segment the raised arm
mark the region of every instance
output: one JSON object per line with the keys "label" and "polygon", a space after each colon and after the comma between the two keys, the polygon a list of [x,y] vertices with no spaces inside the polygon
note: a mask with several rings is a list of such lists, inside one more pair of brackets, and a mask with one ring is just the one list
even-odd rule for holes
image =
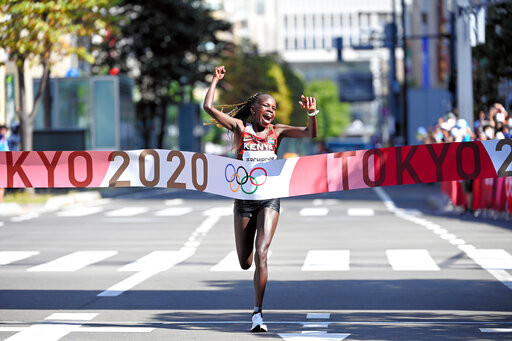
{"label": "raised arm", "polygon": [[224,66],[219,66],[214,68],[214,73],[211,84],[206,94],[203,106],[204,109],[207,113],[224,127],[232,131],[239,129],[242,124],[241,120],[236,119],[220,111],[213,106],[213,102],[216,88],[218,81],[224,77],[226,71]]}
{"label": "raised arm", "polygon": [[303,109],[307,111],[309,117],[308,122],[308,126],[304,127],[299,127],[280,124],[276,124],[275,128],[279,138],[289,137],[292,138],[299,138],[308,137],[313,138],[317,136],[317,122],[316,115],[318,112],[316,109],[316,99],[313,97],[307,97],[302,95],[299,103]]}

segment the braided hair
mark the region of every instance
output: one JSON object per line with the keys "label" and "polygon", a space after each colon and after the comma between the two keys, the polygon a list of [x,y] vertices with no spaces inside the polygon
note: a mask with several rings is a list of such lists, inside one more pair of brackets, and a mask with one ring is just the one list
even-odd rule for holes
{"label": "braided hair", "polygon": [[[235,104],[223,105],[218,105],[214,107],[221,109],[222,113],[224,109],[232,109],[226,114],[232,117],[242,120],[244,125],[252,120],[252,117],[250,109],[253,104],[258,100],[260,96],[266,95],[271,96],[268,94],[263,92],[259,92],[247,98],[244,102]],[[214,124],[219,127],[222,127],[215,119],[211,118],[211,123],[207,123],[204,125]]]}

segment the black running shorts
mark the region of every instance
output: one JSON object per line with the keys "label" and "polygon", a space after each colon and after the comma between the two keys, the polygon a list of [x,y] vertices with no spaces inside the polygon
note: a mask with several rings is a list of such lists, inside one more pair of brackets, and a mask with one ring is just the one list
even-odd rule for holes
{"label": "black running shorts", "polygon": [[280,211],[280,198],[275,199],[261,200],[243,200],[235,199],[234,204],[234,213],[243,217],[251,217],[257,215],[259,211],[265,208],[270,208],[274,210],[279,213]]}

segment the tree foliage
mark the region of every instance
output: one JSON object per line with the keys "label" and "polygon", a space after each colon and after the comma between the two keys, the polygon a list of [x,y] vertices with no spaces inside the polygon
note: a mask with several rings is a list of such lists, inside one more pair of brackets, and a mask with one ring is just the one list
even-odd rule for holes
{"label": "tree foliage", "polygon": [[336,84],[329,80],[323,80],[319,81],[313,81],[307,84],[305,90],[306,96],[312,96],[316,98],[317,102],[317,107],[320,112],[317,116],[318,126],[318,140],[324,140],[330,137],[336,137],[340,135],[345,127],[347,127],[350,122],[350,108],[348,103],[339,102],[338,97],[338,88]]}
{"label": "tree foliage", "polygon": [[116,32],[111,33],[107,40],[99,45],[96,53],[96,63],[92,70],[96,73],[105,73],[116,66],[121,72],[127,73],[133,77],[140,95],[137,113],[142,123],[143,135],[147,145],[152,128],[152,122],[155,115],[160,115],[162,131],[159,137],[162,141],[165,122],[165,108],[168,102],[179,102],[188,97],[192,87],[196,82],[204,82],[206,76],[212,72],[211,60],[220,54],[225,48],[225,43],[218,38],[218,33],[229,30],[230,26],[227,22],[213,18],[211,11],[206,8],[201,0],[122,0],[117,9],[119,20],[115,22]]}
{"label": "tree foliage", "polygon": [[220,99],[221,103],[232,104],[241,102],[247,98],[258,92],[265,92],[271,94],[276,100],[278,111],[276,118],[276,122],[288,124],[303,124],[306,122],[304,110],[300,108],[298,102],[303,90],[303,86],[302,82],[289,66],[283,62],[275,55],[261,56],[256,54],[254,49],[244,46],[236,48],[233,53],[227,54],[224,58],[223,62],[227,71],[224,82],[220,83],[225,90],[221,92]]}
{"label": "tree foliage", "polygon": [[497,88],[500,81],[505,79],[512,80],[512,47],[512,12],[512,4],[508,3],[488,7],[485,30],[486,40],[485,44],[479,45],[473,48],[472,52],[475,63],[474,96],[476,104],[475,108],[479,110],[484,107],[491,105],[496,101],[502,101],[497,94]]}
{"label": "tree foliage", "polygon": [[[28,0],[3,0],[0,6],[0,46],[8,51],[10,60],[16,63],[20,88],[20,109],[18,113],[22,134],[22,150],[32,150],[32,138],[33,124],[48,77],[51,64],[63,56],[74,54],[92,63],[93,58],[86,48],[69,43],[69,37],[87,37],[97,33],[106,26],[106,21],[109,17],[109,9],[116,1],[102,0],[42,0],[38,1]],[[41,81],[41,85],[36,93],[32,110],[28,112],[25,105],[25,94],[24,69],[26,61],[39,62],[43,67],[43,77]]]}

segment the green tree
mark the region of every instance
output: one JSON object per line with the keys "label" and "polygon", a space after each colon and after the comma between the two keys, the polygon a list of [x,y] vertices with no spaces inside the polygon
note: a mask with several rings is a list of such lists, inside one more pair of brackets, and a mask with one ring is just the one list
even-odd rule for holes
{"label": "green tree", "polygon": [[[94,57],[82,46],[74,46],[68,43],[65,37],[69,36],[82,37],[89,37],[104,28],[109,17],[109,8],[116,2],[107,0],[42,0],[38,1],[28,0],[2,0],[0,7],[0,45],[8,51],[10,60],[16,63],[19,85],[20,109],[17,113],[21,129],[21,144],[23,150],[32,150],[33,144],[33,128],[35,116],[38,110],[42,96],[45,90],[52,62],[66,55],[74,54],[92,63]],[[39,62],[43,68],[43,74],[39,88],[35,95],[32,110],[28,111],[26,107],[26,94],[24,76],[24,70],[26,62]]]}
{"label": "green tree", "polygon": [[317,101],[317,107],[320,112],[317,116],[318,124],[318,140],[325,140],[330,137],[335,137],[340,135],[345,127],[347,127],[350,122],[350,108],[348,103],[339,102],[338,95],[339,94],[337,85],[333,82],[329,80],[323,80],[319,81],[313,81],[307,84],[305,90],[305,95],[315,97]]}
{"label": "green tree", "polygon": [[196,82],[204,82],[206,76],[212,73],[211,60],[219,55],[225,48],[225,43],[217,38],[218,33],[229,30],[230,26],[226,21],[214,19],[210,10],[205,7],[201,0],[122,0],[117,9],[120,20],[116,21],[117,33],[111,34],[105,42],[98,46],[96,63],[92,70],[96,73],[105,73],[115,67],[133,76],[140,96],[136,106],[138,117],[142,124],[142,133],[146,146],[154,129],[152,123],[155,117],[160,117],[159,138],[159,146],[162,145],[166,124],[166,108],[168,104],[191,100],[192,88]]}
{"label": "green tree", "polygon": [[498,98],[497,89],[500,81],[506,79],[511,80],[512,78],[512,45],[512,19],[512,4],[506,3],[488,7],[486,22],[486,43],[473,48],[472,53],[475,61],[474,86],[475,109],[476,113],[486,106],[492,105],[495,101],[504,101],[504,98]]}

